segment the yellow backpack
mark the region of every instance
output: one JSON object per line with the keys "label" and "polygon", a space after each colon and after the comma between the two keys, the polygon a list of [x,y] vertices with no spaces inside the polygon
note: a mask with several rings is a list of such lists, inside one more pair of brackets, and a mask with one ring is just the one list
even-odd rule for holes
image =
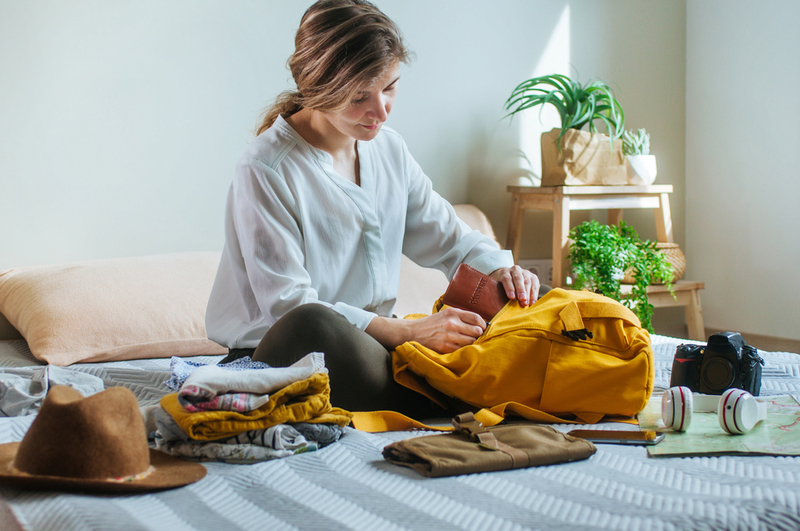
{"label": "yellow backpack", "polygon": [[[630,420],[645,407],[654,386],[654,357],[649,335],[632,312],[617,301],[591,292],[553,289],[532,306],[522,307],[515,301],[509,302],[492,320],[483,335],[472,344],[448,354],[440,354],[415,342],[403,343],[392,353],[394,377],[397,382],[446,406],[445,394],[479,408],[484,408],[475,415],[485,425],[495,425],[509,413],[535,421],[596,423],[602,419]],[[441,299],[434,308],[434,312],[442,311]]]}

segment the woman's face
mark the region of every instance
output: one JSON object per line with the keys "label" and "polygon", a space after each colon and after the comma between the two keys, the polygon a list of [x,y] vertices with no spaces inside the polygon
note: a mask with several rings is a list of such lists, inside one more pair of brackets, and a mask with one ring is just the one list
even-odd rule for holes
{"label": "woman's face", "polygon": [[328,120],[334,128],[344,135],[360,141],[368,141],[374,139],[391,112],[398,89],[400,65],[398,61],[391,67],[371,86],[358,93],[355,98],[345,110],[335,113],[326,113]]}

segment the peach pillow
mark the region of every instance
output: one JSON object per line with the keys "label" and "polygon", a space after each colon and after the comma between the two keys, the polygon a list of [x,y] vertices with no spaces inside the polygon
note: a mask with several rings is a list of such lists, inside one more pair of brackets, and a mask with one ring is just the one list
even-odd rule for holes
{"label": "peach pillow", "polygon": [[63,366],[79,362],[95,362],[178,356],[223,354],[228,350],[207,339],[204,322],[206,307],[221,253],[203,252],[89,261],[70,264],[9,269],[0,272],[0,312],[26,340],[33,355],[38,359],[54,365]]}

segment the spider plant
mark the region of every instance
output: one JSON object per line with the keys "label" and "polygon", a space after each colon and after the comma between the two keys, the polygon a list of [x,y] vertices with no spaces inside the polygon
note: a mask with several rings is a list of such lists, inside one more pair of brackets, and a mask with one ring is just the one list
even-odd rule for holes
{"label": "spider plant", "polygon": [[561,147],[561,139],[569,129],[581,130],[588,123],[590,132],[597,132],[595,122],[599,120],[605,124],[612,147],[614,140],[621,138],[624,131],[624,112],[609,86],[600,80],[589,81],[585,86],[579,82],[561,74],[552,74],[529,79],[519,84],[505,103],[504,108],[509,112],[506,117],[539,105],[552,104],[557,110],[561,119],[561,130],[557,140],[560,153]]}

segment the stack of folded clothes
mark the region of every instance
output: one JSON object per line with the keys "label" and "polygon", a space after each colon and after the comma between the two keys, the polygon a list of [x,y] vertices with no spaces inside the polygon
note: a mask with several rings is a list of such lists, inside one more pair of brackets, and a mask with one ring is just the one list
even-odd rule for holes
{"label": "stack of folded clothes", "polygon": [[148,412],[153,447],[172,455],[233,463],[249,463],[284,457],[317,449],[338,440],[351,420],[353,414],[331,405],[329,380],[323,354],[314,352],[289,367],[277,368],[244,357],[227,364],[207,365],[177,357],[171,359],[171,377],[165,384],[174,392],[163,397],[159,406]]}

